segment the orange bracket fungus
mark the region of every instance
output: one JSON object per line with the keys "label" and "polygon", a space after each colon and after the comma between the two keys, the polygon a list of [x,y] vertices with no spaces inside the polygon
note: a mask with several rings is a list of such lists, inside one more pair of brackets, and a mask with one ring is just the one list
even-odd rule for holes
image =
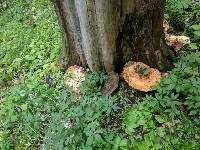
{"label": "orange bracket fungus", "polygon": [[130,86],[134,88],[135,89],[146,92],[154,90],[152,88],[152,87],[159,83],[161,78],[161,72],[159,70],[152,68],[151,68],[147,65],[141,62],[133,62],[133,63],[129,65],[125,65],[123,72],[123,77],[128,84]]}
{"label": "orange bracket fungus", "polygon": [[75,93],[80,93],[80,90],[78,88],[85,79],[85,73],[83,68],[79,66],[75,65],[70,67],[69,67],[64,75],[64,80],[65,78],[64,85],[67,86],[71,87],[73,88],[72,92]]}

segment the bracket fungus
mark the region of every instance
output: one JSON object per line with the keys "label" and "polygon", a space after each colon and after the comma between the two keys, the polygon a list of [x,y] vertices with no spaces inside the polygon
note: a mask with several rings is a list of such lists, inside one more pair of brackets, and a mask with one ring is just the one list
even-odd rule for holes
{"label": "bracket fungus", "polygon": [[170,27],[169,22],[168,23],[165,19],[165,21],[163,21],[163,27],[165,38],[166,41],[168,46],[173,47],[173,49],[177,52],[186,45],[189,44],[190,44],[190,38],[186,36],[180,36],[170,35],[169,36],[168,31]]}
{"label": "bracket fungus", "polygon": [[159,70],[152,68],[151,68],[147,65],[141,62],[133,62],[133,63],[127,66],[127,65],[124,67],[123,72],[123,77],[128,84],[130,86],[134,88],[135,89],[145,92],[151,91],[153,90],[152,87],[159,83],[161,78],[161,72]]}
{"label": "bracket fungus", "polygon": [[69,67],[64,75],[64,80],[65,78],[64,85],[67,86],[71,87],[73,88],[72,92],[77,94],[81,92],[80,91],[78,88],[85,79],[85,72],[83,68],[79,66],[75,65],[70,67]]}
{"label": "bracket fungus", "polygon": [[186,45],[189,44],[190,44],[190,38],[186,36],[176,36],[172,35],[168,37],[170,38],[167,39],[167,43],[169,46],[173,46],[175,51],[177,52]]}

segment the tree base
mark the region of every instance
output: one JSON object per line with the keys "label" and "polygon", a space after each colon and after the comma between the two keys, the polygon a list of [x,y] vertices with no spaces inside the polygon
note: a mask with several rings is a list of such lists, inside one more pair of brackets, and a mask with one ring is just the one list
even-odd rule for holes
{"label": "tree base", "polygon": [[[152,0],[148,1],[144,0],[136,0],[132,1],[128,0],[93,0],[95,1],[87,0],[80,0],[82,1],[75,0],[63,1],[55,0],[55,4],[58,15],[63,37],[64,48],[68,59],[67,65],[73,65],[76,63],[82,63],[83,66],[88,66],[93,71],[106,70],[108,73],[114,70],[120,73],[125,63],[129,61],[139,61],[147,64],[162,71],[169,69],[172,63],[172,55],[164,40],[163,29],[163,13],[165,5],[165,1],[159,0]],[[69,48],[66,48],[68,44]]]}

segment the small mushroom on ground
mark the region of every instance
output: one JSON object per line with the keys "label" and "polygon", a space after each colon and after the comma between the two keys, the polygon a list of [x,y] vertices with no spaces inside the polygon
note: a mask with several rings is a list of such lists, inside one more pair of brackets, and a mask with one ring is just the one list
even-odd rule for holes
{"label": "small mushroom on ground", "polygon": [[64,75],[64,80],[65,78],[64,85],[67,86],[71,87],[73,88],[72,92],[77,94],[81,92],[80,91],[78,88],[85,79],[85,72],[83,68],[79,66],[75,65],[70,67],[69,67]]}
{"label": "small mushroom on ground", "polygon": [[152,68],[151,68],[147,65],[141,62],[133,62],[131,65],[127,66],[124,67],[123,72],[123,77],[128,84],[130,86],[134,88],[135,89],[146,92],[154,90],[152,88],[152,87],[159,83],[161,78],[161,72],[159,70]]}

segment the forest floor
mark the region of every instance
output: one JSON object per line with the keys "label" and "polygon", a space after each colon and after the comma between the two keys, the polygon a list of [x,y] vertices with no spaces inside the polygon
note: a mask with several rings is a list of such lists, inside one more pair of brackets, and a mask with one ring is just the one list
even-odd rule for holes
{"label": "forest floor", "polygon": [[25,0],[0,1],[0,43],[0,110],[0,149],[5,150],[17,150],[56,149],[60,150],[67,149],[71,150],[80,149],[88,150],[93,149],[99,149],[130,150],[134,149],[145,150],[150,149],[154,150],[161,149],[200,150],[200,144],[200,46],[200,2],[191,0],[167,0],[165,19],[170,23],[169,34],[189,36],[191,42],[177,53],[177,59],[172,70],[168,71],[169,75],[161,80],[155,91],[145,93],[134,89],[128,86],[122,79],[118,88],[111,96],[102,99],[102,89],[108,76],[103,72],[89,72],[80,87],[80,93],[73,93],[72,88],[64,86],[65,81],[64,76],[66,70],[61,63],[61,49],[62,43],[56,15],[54,11],[53,4],[48,0],[39,0],[35,1]]}

